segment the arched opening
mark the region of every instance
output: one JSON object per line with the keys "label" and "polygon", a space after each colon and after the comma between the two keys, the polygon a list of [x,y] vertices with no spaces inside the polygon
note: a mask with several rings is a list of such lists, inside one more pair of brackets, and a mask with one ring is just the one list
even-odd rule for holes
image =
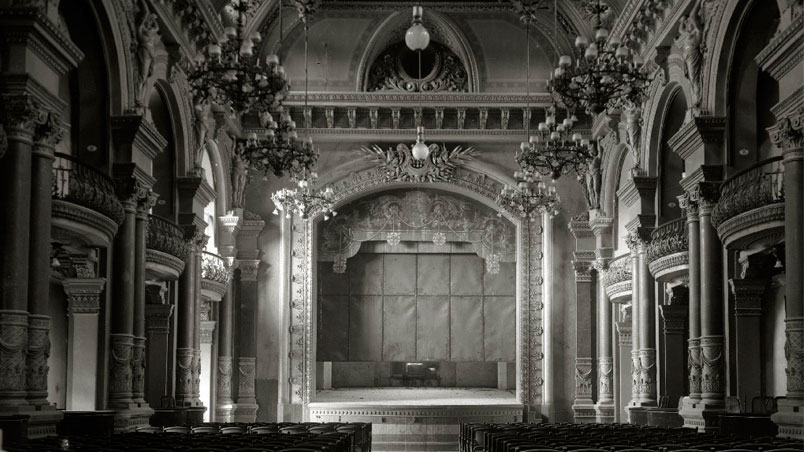
{"label": "arched opening", "polygon": [[164,98],[161,89],[154,89],[150,95],[148,106],[152,121],[160,135],[167,140],[166,148],[153,159],[153,175],[156,180],[153,189],[159,196],[157,203],[153,209],[153,214],[175,221],[177,213],[176,202],[177,193],[175,192],[176,168],[175,141],[172,120]]}
{"label": "arched opening", "polygon": [[683,194],[683,190],[679,182],[684,176],[684,160],[674,152],[668,143],[669,139],[679,131],[684,122],[687,108],[686,99],[681,90],[677,90],[671,94],[672,98],[667,107],[661,130],[659,154],[659,166],[658,170],[659,180],[657,198],[658,206],[657,210],[658,216],[658,225],[680,217],[682,213],[678,203],[677,197]]}
{"label": "arched opening", "polygon": [[727,162],[729,172],[734,173],[751,165],[772,156],[774,152],[778,152],[772,144],[765,129],[777,122],[769,109],[779,101],[778,84],[772,76],[762,71],[755,61],[755,57],[763,50],[775,33],[780,15],[775,1],[755,1],[745,15],[747,19],[740,29],[734,50],[729,80],[728,99],[729,137]]}
{"label": "arched opening", "polygon": [[61,98],[68,103],[62,119],[70,125],[58,149],[64,152],[69,153],[84,163],[106,173],[110,170],[109,95],[109,89],[107,77],[107,65],[94,12],[89,2],[69,2],[60,4],[59,12],[63,20],[70,38],[84,54],[83,60],[61,80]]}

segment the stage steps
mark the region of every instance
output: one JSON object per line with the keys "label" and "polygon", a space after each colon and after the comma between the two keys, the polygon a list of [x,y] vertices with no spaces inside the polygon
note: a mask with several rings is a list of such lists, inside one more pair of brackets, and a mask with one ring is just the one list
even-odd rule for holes
{"label": "stage steps", "polygon": [[458,439],[460,424],[466,422],[520,422],[523,418],[523,406],[515,404],[505,405],[463,405],[441,406],[424,405],[416,406],[407,405],[387,406],[373,404],[361,406],[350,403],[309,403],[309,420],[316,422],[372,422],[372,452],[454,452],[458,450]]}

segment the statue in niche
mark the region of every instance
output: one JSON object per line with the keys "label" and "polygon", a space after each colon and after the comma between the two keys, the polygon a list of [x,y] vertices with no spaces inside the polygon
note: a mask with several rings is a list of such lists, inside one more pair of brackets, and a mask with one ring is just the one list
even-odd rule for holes
{"label": "statue in niche", "polygon": [[601,167],[601,156],[596,145],[591,151],[591,157],[588,163],[588,170],[586,171],[585,178],[584,190],[587,198],[587,202],[590,209],[600,209],[600,201],[599,203],[602,176]]}
{"label": "statue in niche", "polygon": [[202,166],[203,156],[206,149],[209,132],[209,121],[211,106],[208,101],[202,101],[194,104],[194,114],[195,118],[194,125],[196,147],[193,155],[194,171],[200,174]]}
{"label": "statue in niche", "polygon": [[679,34],[674,41],[675,46],[681,50],[683,60],[685,64],[684,68],[685,76],[689,80],[693,97],[692,102],[693,106],[697,108],[700,104],[701,72],[703,63],[704,53],[704,40],[706,24],[700,10],[700,3],[696,1],[689,15],[683,16],[679,21]]}
{"label": "statue in niche", "polygon": [[144,105],[147,82],[153,72],[153,68],[155,57],[155,51],[157,42],[160,38],[159,33],[158,16],[149,9],[146,2],[141,2],[142,8],[142,13],[140,22],[136,26],[136,33],[137,41],[136,56],[139,68],[138,102]]}
{"label": "statue in niche", "polygon": [[233,191],[232,198],[232,206],[235,208],[243,208],[245,203],[245,188],[248,182],[249,175],[247,162],[235,151],[232,158],[232,187]]}
{"label": "statue in niche", "polygon": [[633,169],[637,171],[641,171],[641,158],[640,145],[642,121],[642,111],[640,107],[633,103],[629,103],[625,110],[626,120],[626,145],[631,153],[634,164]]}

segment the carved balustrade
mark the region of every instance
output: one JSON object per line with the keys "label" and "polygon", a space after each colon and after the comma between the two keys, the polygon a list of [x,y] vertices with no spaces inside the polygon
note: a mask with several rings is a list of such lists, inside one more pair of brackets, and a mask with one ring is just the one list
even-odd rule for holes
{"label": "carved balustrade", "polygon": [[609,262],[608,268],[602,272],[602,281],[607,293],[612,301],[621,298],[630,296],[632,292],[632,267],[630,254],[625,254],[615,258]]}
{"label": "carved balustrade", "polygon": [[651,273],[660,281],[669,280],[687,273],[689,267],[688,252],[688,232],[686,218],[681,218],[664,223],[652,231],[650,244],[647,249],[647,256]]}
{"label": "carved balustrade", "polygon": [[205,251],[202,254],[201,278],[202,276],[202,294],[211,299],[220,300],[225,293],[231,280],[231,271],[225,260],[222,256]]}
{"label": "carved balustrade", "polygon": [[747,248],[757,243],[765,241],[771,244],[783,238],[784,224],[784,203],[782,157],[778,156],[760,162],[732,176],[721,185],[719,200],[712,213],[712,221],[724,245],[730,248]]}
{"label": "carved balustrade", "polygon": [[149,215],[146,239],[146,268],[149,278],[162,281],[176,280],[183,270],[188,252],[188,244],[185,239],[183,230],[176,224],[166,219],[156,215]]}
{"label": "carved balustrade", "polygon": [[105,246],[111,243],[119,225],[124,221],[124,208],[116,195],[113,178],[67,154],[55,153],[52,171],[52,193],[53,203],[52,208],[55,240],[66,242],[75,241],[86,245]]}

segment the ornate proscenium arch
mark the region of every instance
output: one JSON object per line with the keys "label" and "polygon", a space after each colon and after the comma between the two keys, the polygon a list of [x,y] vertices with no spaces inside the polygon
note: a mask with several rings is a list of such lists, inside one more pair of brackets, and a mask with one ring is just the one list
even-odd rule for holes
{"label": "ornate proscenium arch", "polygon": [[[288,259],[285,269],[288,273],[289,286],[284,293],[288,298],[284,304],[289,311],[285,316],[290,322],[288,335],[284,340],[287,347],[287,361],[282,365],[288,378],[286,385],[281,392],[284,401],[299,408],[307,418],[309,414],[306,405],[314,400],[315,384],[315,308],[317,288],[316,263],[318,259],[317,230],[322,219],[320,215],[307,222],[295,217],[289,225],[290,239],[284,254]],[[541,262],[542,254],[541,224],[520,220],[503,211],[516,227],[517,285],[516,354],[517,358],[517,402],[527,406],[538,415],[541,403],[543,379],[542,370],[542,349],[543,337],[541,286],[542,282]],[[501,183],[486,175],[460,167],[451,182],[416,184],[388,181],[382,168],[372,167],[351,174],[331,184],[335,192],[336,208],[371,194],[395,188],[428,187],[467,197],[499,211],[494,201],[501,188]]]}

